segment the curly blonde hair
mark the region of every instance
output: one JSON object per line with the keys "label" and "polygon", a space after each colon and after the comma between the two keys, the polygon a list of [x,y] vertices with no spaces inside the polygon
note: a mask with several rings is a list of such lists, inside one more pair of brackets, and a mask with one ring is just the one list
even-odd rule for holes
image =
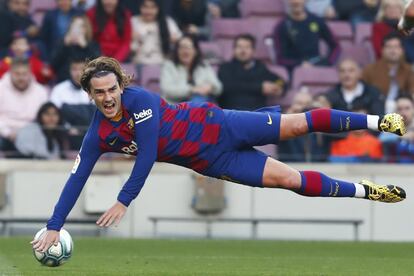
{"label": "curly blonde hair", "polygon": [[133,76],[126,73],[121,67],[120,63],[115,59],[110,57],[106,57],[102,56],[92,60],[88,61],[83,70],[80,81],[81,88],[90,93],[90,80],[94,77],[98,77],[106,75],[108,73],[114,73],[117,78],[118,83],[122,89],[129,85],[133,77]]}

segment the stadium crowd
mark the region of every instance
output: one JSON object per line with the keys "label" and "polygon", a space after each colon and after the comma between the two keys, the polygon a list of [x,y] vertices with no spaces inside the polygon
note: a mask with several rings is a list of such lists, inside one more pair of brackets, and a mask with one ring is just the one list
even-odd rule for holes
{"label": "stadium crowd", "polygon": [[172,103],[183,101],[211,101],[224,108],[250,110],[269,105],[280,104],[286,113],[302,112],[318,106],[374,114],[397,112],[404,116],[409,132],[401,138],[383,134],[378,136],[368,131],[357,131],[344,136],[315,134],[306,137],[280,142],[276,153],[268,152],[283,161],[300,162],[308,161],[333,162],[414,162],[414,73],[412,63],[414,59],[414,36],[402,37],[396,32],[397,22],[403,11],[403,0],[134,0],[2,0],[0,7],[0,158],[39,158],[44,159],[71,158],[81,144],[83,135],[96,108],[79,85],[80,76],[86,61],[102,55],[113,57],[120,61],[127,72],[134,74],[134,82],[162,95]]}

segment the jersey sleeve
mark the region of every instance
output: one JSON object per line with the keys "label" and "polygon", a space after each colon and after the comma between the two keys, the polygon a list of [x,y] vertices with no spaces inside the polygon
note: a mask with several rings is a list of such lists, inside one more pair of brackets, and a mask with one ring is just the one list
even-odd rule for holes
{"label": "jersey sleeve", "polygon": [[128,207],[132,200],[136,198],[143,186],[157,157],[158,136],[159,130],[159,110],[160,102],[159,98],[149,92],[142,91],[131,103],[128,109],[134,120],[135,136],[135,142],[137,143],[138,151],[135,163],[130,176],[119,193],[117,200]]}
{"label": "jersey sleeve", "polygon": [[62,191],[59,199],[56,205],[52,216],[47,223],[47,230],[55,230],[59,231],[62,227],[66,218],[76,202],[96,162],[102,153],[99,147],[99,139],[96,131],[89,129],[83,141],[82,146],[74,164],[71,174]]}

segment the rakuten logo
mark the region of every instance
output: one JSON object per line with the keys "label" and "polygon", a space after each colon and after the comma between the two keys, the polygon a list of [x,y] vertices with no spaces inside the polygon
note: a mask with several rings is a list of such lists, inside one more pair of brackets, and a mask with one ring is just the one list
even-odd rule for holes
{"label": "rakuten logo", "polygon": [[152,109],[146,109],[148,110],[143,110],[143,111],[137,114],[138,113],[134,113],[134,117],[136,121],[135,120],[135,124],[138,124],[152,117]]}

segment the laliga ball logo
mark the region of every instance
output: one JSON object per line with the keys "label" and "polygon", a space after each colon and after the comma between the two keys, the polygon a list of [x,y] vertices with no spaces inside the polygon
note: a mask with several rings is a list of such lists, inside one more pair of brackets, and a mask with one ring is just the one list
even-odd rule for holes
{"label": "laliga ball logo", "polygon": [[[69,233],[66,230],[62,229],[60,231],[60,239],[58,245],[53,245],[47,249],[45,253],[34,250],[33,251],[35,257],[41,264],[52,267],[59,266],[63,264],[68,261],[72,254],[73,250],[73,241]],[[39,231],[35,234],[35,239],[37,239],[41,236],[46,232],[46,228],[44,228]]]}

